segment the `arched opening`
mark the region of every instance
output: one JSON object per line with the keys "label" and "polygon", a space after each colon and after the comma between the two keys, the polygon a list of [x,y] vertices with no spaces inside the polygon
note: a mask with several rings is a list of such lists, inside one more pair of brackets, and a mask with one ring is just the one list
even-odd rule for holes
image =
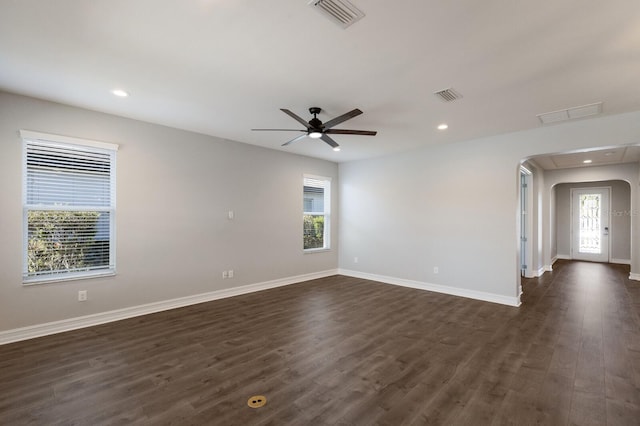
{"label": "arched opening", "polygon": [[[573,227],[571,194],[584,193],[584,188],[610,188],[610,205],[602,207],[609,224],[601,227],[607,235],[601,237],[607,251],[605,262],[631,264],[630,279],[640,279],[640,263],[636,238],[640,235],[638,216],[640,165],[640,146],[629,145],[541,155],[522,159],[521,164],[531,171],[530,183],[525,191],[519,189],[518,269],[522,271],[521,276],[527,278],[539,276],[553,269],[553,263],[559,259],[580,259],[574,255],[576,242]],[[521,259],[528,255],[532,263],[525,269],[521,269]],[[532,202],[523,215],[523,197]],[[525,220],[529,223],[530,234],[526,235]],[[523,233],[529,244],[522,244]]]}

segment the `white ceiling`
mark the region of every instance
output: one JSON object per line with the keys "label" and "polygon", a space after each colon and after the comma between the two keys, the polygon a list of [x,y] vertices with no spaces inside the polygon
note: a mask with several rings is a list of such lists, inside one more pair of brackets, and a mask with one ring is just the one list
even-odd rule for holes
{"label": "white ceiling", "polygon": [[[258,145],[340,162],[377,156],[433,144],[453,142],[541,126],[536,114],[602,101],[604,115],[640,110],[640,2],[633,0],[478,1],[352,0],[367,16],[344,31],[307,5],[308,0],[89,0],[0,0],[0,89]],[[337,154],[319,140],[305,139],[283,149],[279,145],[291,138],[293,133],[251,132],[250,128],[299,128],[299,124],[278,110],[285,107],[308,119],[308,106],[323,107],[323,122],[357,107],[365,113],[337,127],[379,131],[376,137],[335,135],[343,150]],[[432,92],[452,86],[465,97],[452,103],[443,103]],[[131,92],[127,99],[115,98],[109,91],[117,87]],[[450,124],[447,131],[435,130],[441,121]]]}
{"label": "white ceiling", "polygon": [[552,170],[583,167],[589,167],[611,165],[630,163],[636,163],[640,161],[640,146],[634,145],[628,146],[620,146],[563,153],[537,156],[529,159],[544,170]]}

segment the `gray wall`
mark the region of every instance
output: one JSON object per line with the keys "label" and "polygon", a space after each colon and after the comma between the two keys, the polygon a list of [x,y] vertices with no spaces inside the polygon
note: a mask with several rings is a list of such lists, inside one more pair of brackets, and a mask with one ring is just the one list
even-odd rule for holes
{"label": "gray wall", "polygon": [[[454,144],[425,146],[421,149],[380,158],[340,164],[307,158],[25,97],[0,93],[0,234],[0,330],[85,315],[242,285],[337,268],[406,279],[515,298],[519,296],[518,187],[520,161],[532,156],[582,148],[640,143],[640,112],[584,120]],[[119,143],[118,168],[117,277],[24,287],[21,283],[22,221],[20,129],[38,131]],[[332,251],[304,255],[302,249],[302,175],[306,173],[333,177]],[[544,261],[550,263],[550,192],[557,181],[545,174],[542,194]],[[631,177],[631,211],[638,212],[638,165],[625,172]],[[640,250],[631,250],[632,273],[640,273]],[[585,174],[592,180],[608,180],[608,172],[594,169]],[[76,301],[78,289],[89,290],[89,301],[81,304]],[[222,269],[235,269],[236,279],[221,280]],[[638,221],[632,216],[631,235],[638,235]],[[226,219],[229,208],[237,212],[234,222]],[[434,265],[440,268],[440,274],[433,274]]]}
{"label": "gray wall", "polygon": [[571,257],[571,235],[571,219],[570,215],[571,209],[570,196],[572,188],[599,187],[611,187],[611,207],[612,213],[610,217],[610,241],[611,247],[610,258],[614,260],[627,261],[631,258],[630,242],[631,228],[631,219],[630,186],[627,182],[619,181],[598,181],[600,182],[570,183],[556,185],[556,221],[557,255],[561,257]]}
{"label": "gray wall", "polygon": [[[429,146],[413,151],[376,159],[340,164],[341,193],[340,268],[348,270],[512,297],[518,297],[519,283],[518,198],[519,163],[535,155],[592,147],[640,143],[640,112],[626,114],[582,120],[525,131],[453,144]],[[548,264],[550,249],[548,219],[543,218],[543,264]],[[545,216],[549,209],[547,194],[547,177],[545,173],[541,210]],[[640,259],[637,254],[632,257],[632,272],[639,271]],[[638,191],[637,178],[631,191]],[[439,275],[433,272],[433,266],[439,266]],[[635,201],[632,209],[638,210]]]}
{"label": "gray wall", "polygon": [[[0,92],[0,192],[2,199],[0,214],[0,331],[208,292],[221,289],[335,269],[338,265],[338,168],[335,163],[303,157],[100,113]],[[17,133],[22,129],[121,144],[117,159],[117,276],[30,286],[22,286],[22,266],[21,141]],[[332,177],[332,251],[304,254],[302,247],[303,173]],[[89,301],[82,303],[76,302],[79,289],[88,289]],[[235,278],[222,280],[221,271],[234,269]],[[227,219],[228,210],[235,210],[235,220]]]}

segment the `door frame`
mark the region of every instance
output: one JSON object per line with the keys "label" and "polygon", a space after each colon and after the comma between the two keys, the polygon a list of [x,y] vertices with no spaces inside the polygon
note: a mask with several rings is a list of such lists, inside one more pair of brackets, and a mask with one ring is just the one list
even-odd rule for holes
{"label": "door frame", "polygon": [[[570,189],[570,250],[571,258],[575,259],[574,252],[575,246],[575,234],[576,230],[574,229],[575,223],[574,224],[575,204],[574,193],[580,191],[601,191],[606,190],[608,194],[607,198],[608,204],[601,209],[605,212],[608,218],[608,237],[606,242],[607,246],[607,259],[603,261],[590,260],[593,261],[603,263],[609,263],[611,259],[611,238],[612,234],[611,223],[611,214],[610,216],[612,199],[612,186],[601,186],[599,187],[576,187]],[[576,259],[577,260],[586,260],[584,259]]]}
{"label": "door frame", "polygon": [[[519,168],[520,196],[519,212],[520,218],[520,228],[519,232],[520,246],[520,275],[526,278],[532,278],[537,276],[533,268],[533,243],[534,239],[533,230],[533,171],[522,163]],[[523,183],[527,185],[526,190],[523,190]],[[527,239],[523,242],[523,237]],[[526,264],[525,268],[521,267]]]}

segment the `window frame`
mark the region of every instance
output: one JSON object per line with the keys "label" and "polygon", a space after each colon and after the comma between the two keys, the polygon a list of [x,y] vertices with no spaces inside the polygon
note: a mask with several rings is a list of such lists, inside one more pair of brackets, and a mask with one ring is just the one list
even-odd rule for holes
{"label": "window frame", "polygon": [[[32,285],[116,275],[116,155],[119,145],[110,143],[25,130],[20,130],[20,134],[22,146],[22,221],[23,244],[22,253],[22,285]],[[84,211],[109,212],[109,259],[105,268],[77,271],[54,271],[37,274],[30,274],[28,263],[29,244],[28,215],[31,210],[36,211],[42,210],[75,212]],[[74,206],[62,207],[54,205],[39,204],[28,204],[28,147],[29,143],[61,147],[82,152],[109,154],[109,205],[105,207],[91,206]]]}
{"label": "window frame", "polygon": [[[308,174],[304,174],[302,182],[302,205],[303,215],[302,213],[303,224],[302,228],[303,232],[303,253],[313,253],[327,251],[331,250],[331,193],[332,179],[331,177]],[[315,216],[324,216],[323,233],[323,247],[313,248],[304,248],[304,216],[308,215]],[[305,211],[304,189],[308,179],[311,180],[324,181],[323,192],[323,209],[322,213],[316,212],[309,212]]]}

